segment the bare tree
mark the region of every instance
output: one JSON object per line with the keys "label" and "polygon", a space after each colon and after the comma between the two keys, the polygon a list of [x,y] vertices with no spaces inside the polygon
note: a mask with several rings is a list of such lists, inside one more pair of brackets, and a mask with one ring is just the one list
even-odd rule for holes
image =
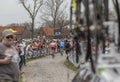
{"label": "bare tree", "polygon": [[67,14],[65,10],[66,10],[66,5],[64,3],[65,0],[47,0],[45,5],[44,6],[43,10],[44,9],[42,12],[43,15],[41,17],[44,22],[44,24],[47,24],[47,26],[51,26],[55,28],[57,27],[64,26],[65,25],[65,21],[67,18]]}
{"label": "bare tree", "polygon": [[21,26],[23,26],[27,28],[30,33],[31,31],[31,23],[27,22],[23,23],[21,23]]}
{"label": "bare tree", "polygon": [[[23,5],[24,8],[25,8],[25,10],[27,11],[29,16],[30,16],[30,19],[31,19],[31,36],[33,40],[33,37],[34,37],[34,27],[35,27],[35,19],[38,13],[38,12],[43,4],[43,0],[19,0],[21,4]],[[31,2],[32,1],[32,2]],[[31,3],[31,4],[30,4]]]}
{"label": "bare tree", "polygon": [[42,27],[53,27],[53,22],[48,20],[47,20],[43,22],[41,26]]}
{"label": "bare tree", "polygon": [[10,27],[15,26],[20,26],[20,24],[16,23],[11,23],[13,24],[9,24],[6,26],[12,26]]}
{"label": "bare tree", "polygon": [[57,18],[56,26],[61,28],[67,25],[69,25],[69,20],[65,20],[68,18],[66,17],[62,16],[64,17],[61,16],[61,18],[60,16],[58,20]]}

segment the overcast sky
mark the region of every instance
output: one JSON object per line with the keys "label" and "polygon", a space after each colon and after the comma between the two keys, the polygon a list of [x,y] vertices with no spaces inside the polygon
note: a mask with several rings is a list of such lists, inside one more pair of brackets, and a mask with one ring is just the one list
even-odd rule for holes
{"label": "overcast sky", "polygon": [[[27,14],[25,10],[21,4],[19,4],[18,0],[0,0],[0,26],[4,26],[12,23],[20,23],[29,22],[30,20],[30,19]],[[68,4],[69,6],[69,1],[71,0],[68,0]]]}
{"label": "overcast sky", "polygon": [[1,1],[0,4],[0,25],[7,25],[13,23],[22,23],[29,20],[26,12],[22,6],[23,5],[19,4],[18,0],[0,0]]}

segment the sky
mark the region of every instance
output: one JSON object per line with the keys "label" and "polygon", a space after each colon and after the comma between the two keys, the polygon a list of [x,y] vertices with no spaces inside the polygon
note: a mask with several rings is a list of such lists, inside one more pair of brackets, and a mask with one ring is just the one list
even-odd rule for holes
{"label": "sky", "polygon": [[[0,26],[5,26],[9,24],[16,23],[20,23],[29,22],[30,20],[30,18],[28,16],[26,11],[23,7],[19,2],[19,0],[0,0],[1,1],[0,4]],[[69,6],[70,2],[69,1],[71,0],[67,0]]]}
{"label": "sky", "polygon": [[30,22],[30,18],[28,16],[27,12],[19,2],[19,0],[0,0],[1,1],[0,4],[0,26],[5,26],[9,24],[15,23],[19,23]]}
{"label": "sky", "polygon": [[30,20],[26,12],[22,6],[23,5],[19,4],[18,0],[1,0],[0,5],[0,26],[4,26],[12,23],[22,23],[27,21],[31,21]]}

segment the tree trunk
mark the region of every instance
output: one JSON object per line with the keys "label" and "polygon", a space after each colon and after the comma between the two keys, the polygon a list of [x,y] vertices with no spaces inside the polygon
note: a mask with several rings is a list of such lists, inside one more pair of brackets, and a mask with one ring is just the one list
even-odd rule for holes
{"label": "tree trunk", "polygon": [[34,18],[32,18],[31,30],[31,37],[33,41],[34,35]]}
{"label": "tree trunk", "polygon": [[85,8],[86,12],[85,11],[86,16],[86,20],[88,31],[87,37],[87,41],[88,45],[87,43],[87,49],[86,60],[87,62],[89,58],[91,63],[91,68],[94,74],[95,72],[95,70],[92,57],[91,44],[91,40],[90,36],[91,38],[90,27],[89,29],[90,25],[89,14],[90,16],[89,12],[90,14],[89,9],[89,0],[85,0],[86,2]]}
{"label": "tree trunk", "polygon": [[98,49],[99,41],[98,30],[98,26],[97,13],[98,7],[97,9],[97,4],[96,0],[93,0],[94,10],[94,24],[96,28],[96,45],[95,58],[95,62],[97,63],[99,53],[98,55]]}
{"label": "tree trunk", "polygon": [[54,25],[53,23],[54,26],[52,27],[56,28],[56,19],[54,17]]}
{"label": "tree trunk", "polygon": [[105,7],[104,11],[105,21],[109,21],[109,1],[108,0],[104,0],[104,7]]}

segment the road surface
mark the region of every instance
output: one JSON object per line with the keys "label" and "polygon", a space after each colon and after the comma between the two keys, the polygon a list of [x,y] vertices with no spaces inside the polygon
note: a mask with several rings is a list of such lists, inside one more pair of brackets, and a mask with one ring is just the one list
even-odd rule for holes
{"label": "road surface", "polygon": [[24,71],[23,76],[23,81],[26,82],[71,82],[76,73],[73,71],[69,69],[64,65],[64,61],[66,60],[66,56],[65,53],[62,57],[60,54],[56,54],[56,55],[54,59],[50,56],[45,57],[40,59],[34,60],[27,63],[27,64],[28,65],[23,67],[23,73]]}

